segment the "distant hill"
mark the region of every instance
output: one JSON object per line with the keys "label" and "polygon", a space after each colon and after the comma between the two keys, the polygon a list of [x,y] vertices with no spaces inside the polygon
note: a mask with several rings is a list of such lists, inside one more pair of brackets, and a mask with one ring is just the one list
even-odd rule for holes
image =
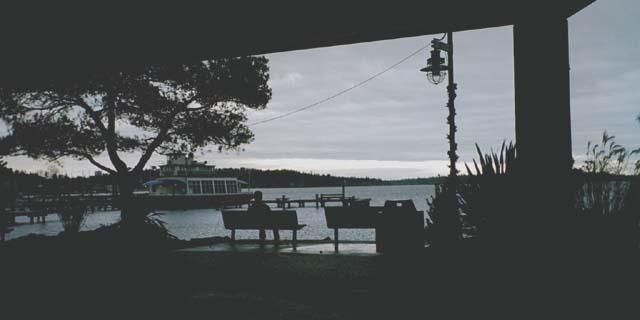
{"label": "distant hill", "polygon": [[235,177],[248,183],[254,188],[270,188],[293,187],[312,187],[341,186],[343,183],[348,186],[400,185],[423,184],[433,184],[442,182],[445,177],[420,178],[389,180],[385,180],[377,178],[361,177],[346,177],[323,174],[305,173],[292,170],[264,170],[245,168],[220,168],[215,170],[218,176]]}
{"label": "distant hill", "polygon": [[[243,168],[220,168],[215,171],[216,176],[223,177],[235,177],[248,183],[250,187],[255,188],[315,187],[323,187],[340,186],[344,183],[347,186],[405,185],[430,184],[436,184],[442,182],[445,177],[420,178],[389,180],[365,177],[344,177],[325,174],[304,173],[292,170],[266,170]],[[45,172],[31,173],[4,168],[0,168],[0,184],[5,192],[33,194],[41,193],[74,192],[111,192],[111,188],[115,181],[110,175],[100,175],[85,177],[72,177],[62,174],[53,174]],[[142,174],[136,178],[139,190],[143,190],[143,183],[159,176],[158,170],[145,170]]]}

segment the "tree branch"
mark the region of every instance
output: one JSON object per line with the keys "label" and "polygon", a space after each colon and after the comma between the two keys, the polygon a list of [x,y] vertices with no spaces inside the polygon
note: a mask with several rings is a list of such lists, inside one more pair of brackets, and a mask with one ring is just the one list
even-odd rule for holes
{"label": "tree branch", "polygon": [[105,127],[98,113],[94,110],[80,97],[76,95],[75,102],[83,108],[94,122],[105,139],[106,140],[107,152],[112,163],[118,171],[123,172],[128,170],[126,164],[121,159],[117,153],[117,146],[115,136],[115,102],[111,102],[107,107],[108,115],[108,127]]}
{"label": "tree branch", "polygon": [[108,122],[106,130],[106,134],[104,136],[107,143],[107,151],[110,159],[112,163],[119,172],[124,172],[128,171],[128,169],[125,162],[121,160],[117,152],[117,145],[115,131],[115,101],[108,101],[107,112]]}
{"label": "tree branch", "polygon": [[80,153],[78,154],[86,159],[95,166],[99,168],[104,171],[105,171],[115,175],[116,171],[100,163],[91,156],[90,154],[86,153]]}
{"label": "tree branch", "polygon": [[103,136],[107,134],[107,129],[102,122],[97,112],[90,107],[81,97],[77,96],[78,97],[74,97],[77,104],[84,109],[99,129],[100,131]]}
{"label": "tree branch", "polygon": [[196,101],[197,97],[194,97],[185,103],[180,107],[176,108],[165,120],[158,134],[149,145],[147,149],[136,165],[132,171],[135,172],[141,172],[144,167],[157,148],[163,143],[168,135],[170,128],[171,130],[172,123],[176,116],[182,112],[189,111],[188,106],[195,101]]}

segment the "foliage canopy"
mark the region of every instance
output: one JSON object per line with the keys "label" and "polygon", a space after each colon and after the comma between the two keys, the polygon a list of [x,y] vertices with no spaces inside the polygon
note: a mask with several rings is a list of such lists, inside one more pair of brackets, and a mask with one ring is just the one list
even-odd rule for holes
{"label": "foliage canopy", "polygon": [[[268,85],[269,71],[266,57],[236,57],[181,64],[134,67],[121,71],[95,73],[72,83],[54,83],[35,89],[0,88],[0,116],[9,126],[9,135],[0,138],[0,144],[11,154],[54,160],[64,157],[86,159],[101,169],[113,173],[140,173],[154,152],[190,151],[212,144],[222,148],[233,149],[251,141],[254,136],[245,123],[247,109],[264,109],[271,97],[271,90]],[[130,168],[121,157],[122,152],[137,152],[141,154],[139,160]],[[98,162],[96,156],[107,151],[111,165]]]}

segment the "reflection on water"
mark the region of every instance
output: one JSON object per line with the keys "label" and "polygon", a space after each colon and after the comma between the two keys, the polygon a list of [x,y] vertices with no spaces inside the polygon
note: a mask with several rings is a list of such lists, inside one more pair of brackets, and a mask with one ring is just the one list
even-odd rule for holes
{"label": "reflection on water", "polygon": [[[160,218],[165,221],[171,233],[182,239],[186,239],[230,235],[230,231],[225,230],[220,211],[215,209],[195,209],[193,210],[184,210],[162,211]],[[417,186],[386,186],[346,187],[346,195],[362,198],[371,198],[371,205],[378,206],[383,205],[385,200],[397,200],[412,199],[418,210],[426,211],[426,199],[434,194],[434,187],[430,185],[421,185]],[[333,237],[333,231],[326,227],[323,208],[316,209],[313,204],[305,208],[295,208],[298,214],[299,223],[308,225],[298,232],[298,239],[323,239],[327,237]],[[45,224],[28,224],[28,219],[24,217],[18,217],[16,222],[25,223],[15,227],[13,232],[7,235],[8,240],[32,233],[50,235],[55,235],[63,230],[62,226],[55,215],[49,215]],[[315,194],[326,193],[341,193],[341,187],[325,187],[323,188],[288,188],[252,189],[262,191],[265,199],[274,199],[283,195],[293,199],[313,199]],[[97,212],[88,217],[82,230],[91,230],[104,225],[109,225],[119,220],[119,211]],[[345,229],[340,231],[340,238],[346,240],[374,240],[374,230],[362,229]],[[238,230],[236,236],[241,239],[257,239],[259,231],[252,231]],[[291,231],[281,231],[281,238],[290,239]],[[272,238],[272,233],[268,230],[267,235],[268,239]]]}

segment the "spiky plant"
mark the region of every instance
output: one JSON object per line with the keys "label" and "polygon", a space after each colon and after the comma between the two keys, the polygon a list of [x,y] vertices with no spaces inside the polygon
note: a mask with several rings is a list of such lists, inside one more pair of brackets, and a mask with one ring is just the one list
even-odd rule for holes
{"label": "spiky plant", "polygon": [[516,165],[516,148],[512,141],[507,146],[505,141],[503,141],[499,153],[493,152],[493,148],[489,154],[483,154],[478,144],[475,144],[477,153],[479,157],[480,167],[474,158],[473,161],[475,171],[473,170],[465,163],[465,165],[467,172],[470,177],[485,177],[499,175],[504,175],[513,172],[514,168]]}
{"label": "spiky plant", "polygon": [[628,150],[615,142],[615,136],[609,135],[605,130],[599,143],[593,145],[590,141],[587,145],[586,159],[582,168],[575,177],[576,182],[575,207],[577,214],[577,231],[576,238],[584,247],[593,248],[601,248],[610,251],[627,248],[637,249],[639,232],[638,223],[638,217],[640,209],[640,191],[638,177],[629,176],[630,172],[637,174],[640,167],[640,161],[636,161],[632,169],[633,156],[640,153],[640,149]]}
{"label": "spiky plant", "polygon": [[580,214],[611,215],[619,214],[624,211],[631,184],[629,180],[621,178],[621,176],[640,169],[640,161],[636,162],[634,169],[630,169],[633,156],[639,153],[640,149],[630,151],[615,142],[615,137],[604,131],[601,139],[601,143],[593,144],[589,141],[587,145],[587,157],[582,168],[584,174],[583,179],[576,195],[576,208]]}
{"label": "spiky plant", "polygon": [[475,235],[487,238],[492,237],[497,237],[497,232],[511,229],[515,226],[509,226],[507,222],[510,214],[518,208],[517,197],[517,190],[513,186],[513,173],[517,168],[517,154],[515,144],[503,142],[498,154],[492,149],[489,154],[484,154],[476,143],[479,162],[473,159],[473,168],[465,164],[468,176],[467,183],[460,185],[461,208],[467,229],[475,233]]}

